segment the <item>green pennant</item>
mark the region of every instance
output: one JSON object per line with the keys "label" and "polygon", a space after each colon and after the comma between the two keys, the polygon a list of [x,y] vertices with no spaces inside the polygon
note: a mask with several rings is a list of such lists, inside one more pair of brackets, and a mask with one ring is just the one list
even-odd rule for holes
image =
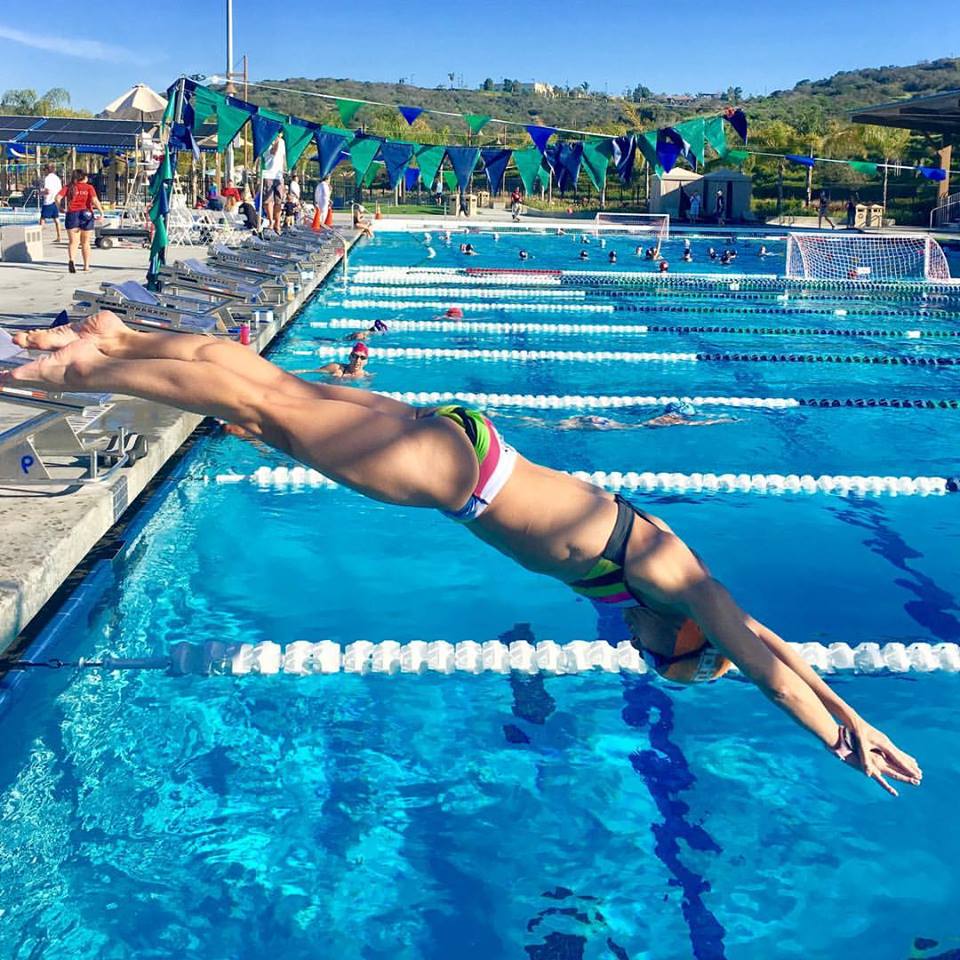
{"label": "green pennant", "polygon": [[705,124],[701,117],[678,124],[674,127],[690,145],[690,149],[699,164],[703,164],[704,158]]}
{"label": "green pennant", "polygon": [[173,174],[169,149],[165,148],[163,160],[151,181],[149,189],[150,196],[155,198],[165,182],[169,182],[173,180]]}
{"label": "green pennant", "polygon": [[852,170],[864,175],[869,176],[877,175],[879,167],[877,163],[861,161],[848,161],[848,164]]}
{"label": "green pennant", "polygon": [[583,152],[583,168],[595,188],[598,192],[602,191],[606,178],[609,156],[603,151],[601,143],[585,142]]}
{"label": "green pennant", "polygon": [[218,152],[223,152],[235,139],[250,117],[250,112],[233,106],[225,102],[217,108],[217,146]]}
{"label": "green pennant", "polygon": [[199,132],[209,118],[217,113],[221,105],[226,103],[225,97],[207,88],[198,86],[193,92],[192,103],[194,113],[193,132]]}
{"label": "green pennant", "polygon": [[352,163],[358,180],[363,182],[366,175],[380,146],[380,141],[372,138],[356,139],[349,148]]}
{"label": "green pennant", "polygon": [[725,159],[733,163],[741,164],[747,160],[750,155],[748,151],[736,149],[734,150],[730,150],[725,154]]}
{"label": "green pennant", "polygon": [[168,235],[165,217],[159,217],[154,223],[154,233],[151,245],[151,256],[157,255],[167,247],[168,243]]}
{"label": "green pennant", "polygon": [[286,148],[286,164],[288,170],[292,170],[313,138],[313,130],[296,124],[284,123],[282,133]]}
{"label": "green pennant", "polygon": [[464,114],[464,120],[473,134],[478,134],[483,127],[492,119],[490,115],[486,115]]}
{"label": "green pennant", "polygon": [[442,164],[446,148],[442,146],[421,146],[416,155],[417,163],[421,172],[421,179],[426,189],[431,189],[437,178],[437,172]]}
{"label": "green pennant", "polygon": [[720,158],[724,158],[727,154],[729,150],[727,143],[725,127],[723,117],[719,116],[709,118],[704,121],[704,133],[706,141],[716,152]]}
{"label": "green pennant", "polygon": [[321,125],[321,131],[327,133],[331,133],[351,139],[355,136],[356,131],[331,125]]}
{"label": "green pennant", "polygon": [[648,131],[637,137],[635,141],[638,148],[646,161],[654,171],[657,176],[662,176],[664,171],[659,162],[656,152],[657,131]]}
{"label": "green pennant", "polygon": [[289,115],[279,113],[264,107],[258,107],[257,113],[261,116],[281,124],[285,124],[290,120]]}
{"label": "green pennant", "polygon": [[614,153],[614,146],[612,138],[601,138],[594,137],[588,138],[598,152],[609,160],[613,159]]}
{"label": "green pennant", "polygon": [[174,92],[173,94],[168,96],[167,102],[161,121],[161,129],[165,128],[171,124],[174,116],[176,93]]}
{"label": "green pennant", "polygon": [[538,148],[532,147],[524,150],[514,150],[512,155],[513,161],[520,176],[526,193],[533,193],[535,184],[540,172],[543,157]]}
{"label": "green pennant", "polygon": [[544,190],[549,190],[551,178],[551,171],[546,165],[542,165],[537,175],[537,180],[542,186]]}
{"label": "green pennant", "polygon": [[378,161],[376,162],[371,162],[360,179],[364,186],[369,187],[373,182],[379,172],[385,165]]}
{"label": "green pennant", "polygon": [[353,118],[363,104],[359,101],[337,98],[335,102],[342,122],[345,126],[350,124]]}
{"label": "green pennant", "polygon": [[443,179],[445,186],[448,191],[457,191],[457,182],[456,175],[452,170],[443,171]]}

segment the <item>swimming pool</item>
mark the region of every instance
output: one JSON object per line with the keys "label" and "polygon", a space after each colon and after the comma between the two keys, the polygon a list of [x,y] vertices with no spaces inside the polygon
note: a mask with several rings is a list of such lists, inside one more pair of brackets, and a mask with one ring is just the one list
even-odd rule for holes
{"label": "swimming pool", "polygon": [[[766,958],[850,955],[884,959],[934,955],[956,947],[959,838],[951,824],[957,680],[945,674],[840,677],[843,695],[924,763],[925,785],[894,802],[815,747],[741,681],[684,691],[627,675],[172,678],[156,673],[50,673],[27,676],[3,717],[7,748],[0,757],[0,953],[12,957],[493,957]],[[576,282],[537,286],[453,272],[396,278],[391,265],[437,268],[514,267],[522,243],[537,270],[579,270],[578,237],[476,235],[477,257],[465,258],[435,235],[429,262],[422,237],[384,234],[352,256],[347,289],[334,279],[277,344],[272,358],[289,369],[314,366],[349,330],[333,321],[394,323],[389,336],[371,340],[373,388],[386,391],[499,394],[495,422],[527,456],[567,469],[714,474],[955,476],[959,370],[954,366],[775,360],[638,360],[638,354],[960,359],[955,332],[958,303],[953,297],[805,295],[780,289],[664,290],[638,284],[609,289]],[[121,552],[99,565],[47,654],[153,656],[181,641],[492,639],[593,639],[599,632],[592,610],[562,586],[525,572],[438,515],[374,504],[342,489],[225,480],[287,465],[285,458],[216,434],[195,444],[172,477],[124,532]],[[687,490],[636,495],[690,540],[749,609],[792,639],[828,643],[960,641],[960,606],[955,591],[960,525],[957,497],[716,494]],[[698,429],[557,430],[563,417],[596,413],[633,426],[655,415],[669,396],[689,396],[732,421]],[[773,274],[783,263],[740,241],[736,272]],[[703,262],[708,240],[695,240],[691,271],[733,276]],[[473,330],[442,314],[456,302],[466,322],[529,326]],[[650,270],[623,244],[617,272]],[[839,402],[839,406],[734,403],[740,399]],[[448,349],[493,351],[472,359],[428,354]],[[562,325],[620,325],[615,332],[566,331]],[[679,239],[664,248],[678,275]],[[591,269],[608,272],[594,241]],[[650,405],[612,403],[622,397],[655,399]],[[437,297],[409,289],[457,289]],[[645,325],[684,329],[624,332]]]}

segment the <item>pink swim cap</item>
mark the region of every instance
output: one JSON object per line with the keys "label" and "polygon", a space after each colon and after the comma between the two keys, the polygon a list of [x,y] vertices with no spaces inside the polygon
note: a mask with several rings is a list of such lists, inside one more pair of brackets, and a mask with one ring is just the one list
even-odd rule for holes
{"label": "pink swim cap", "polygon": [[451,307],[446,310],[445,316],[449,318],[462,319],[464,314],[463,315],[463,310],[459,307]]}

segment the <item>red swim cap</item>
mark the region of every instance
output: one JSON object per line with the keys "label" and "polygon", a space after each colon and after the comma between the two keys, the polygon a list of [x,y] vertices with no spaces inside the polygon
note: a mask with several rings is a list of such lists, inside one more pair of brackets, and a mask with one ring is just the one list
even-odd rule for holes
{"label": "red swim cap", "polygon": [[366,344],[358,340],[353,346],[351,351],[351,355],[360,355],[369,356],[369,350]]}
{"label": "red swim cap", "polygon": [[462,319],[464,314],[463,315],[463,310],[459,307],[451,307],[446,310],[445,315],[449,318]]}

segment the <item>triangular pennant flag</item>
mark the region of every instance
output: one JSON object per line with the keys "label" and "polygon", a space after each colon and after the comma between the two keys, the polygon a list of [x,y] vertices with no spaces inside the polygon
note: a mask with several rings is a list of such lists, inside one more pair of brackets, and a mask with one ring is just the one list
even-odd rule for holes
{"label": "triangular pennant flag", "polygon": [[453,191],[457,188],[456,175],[452,170],[445,170],[442,175],[444,184],[448,191]]}
{"label": "triangular pennant flag", "polygon": [[193,125],[194,132],[198,132],[210,117],[216,114],[219,106],[225,102],[225,97],[204,87],[197,87],[192,93],[192,105],[194,110]]}
{"label": "triangular pennant flag", "polygon": [[492,147],[481,150],[481,155],[484,162],[484,171],[487,178],[491,193],[495,195],[499,194],[502,188],[506,168],[512,155],[512,150]]}
{"label": "triangular pennant flag", "polygon": [[470,178],[481,154],[479,148],[460,146],[447,146],[446,151],[456,177],[458,187],[462,190],[466,190]]}
{"label": "triangular pennant flag", "polygon": [[250,118],[250,112],[240,109],[225,102],[217,108],[217,146],[218,152],[224,151],[234,140]]}
{"label": "triangular pennant flag", "polygon": [[283,128],[283,133],[286,149],[286,164],[288,170],[292,170],[313,138],[314,129],[293,123],[284,123]]}
{"label": "triangular pennant flag", "polygon": [[464,114],[464,119],[473,134],[478,134],[483,127],[491,120],[491,116],[486,115]]}
{"label": "triangular pennant flag", "polygon": [[337,98],[335,102],[341,121],[345,126],[349,126],[354,116],[363,104],[359,101]]}
{"label": "triangular pennant flag", "polygon": [[358,132],[354,130],[338,127],[331,125],[321,125],[319,129],[323,132],[336,134],[344,137],[351,141],[356,136],[361,136]]}
{"label": "triangular pennant flag", "polygon": [[876,175],[878,172],[878,163],[859,161],[847,161],[851,169],[861,174],[869,176]]}
{"label": "triangular pennant flag", "polygon": [[[408,106],[398,106],[399,111],[406,121],[408,125],[412,125],[418,117],[422,114],[423,108]],[[345,123],[350,121],[344,120]]]}
{"label": "triangular pennant flag", "polygon": [[815,161],[812,157],[800,155],[786,154],[784,158],[792,163],[811,168],[815,166]]}
{"label": "triangular pennant flag", "polygon": [[380,156],[386,166],[390,187],[395,188],[405,168],[412,158],[414,153],[415,145],[408,142],[387,140],[380,145]]}
{"label": "triangular pennant flag", "polygon": [[150,179],[149,190],[151,197],[155,197],[165,183],[172,183],[173,179],[173,173],[169,149],[165,149],[162,162],[155,173]]}
{"label": "triangular pennant flag", "polygon": [[416,156],[424,186],[428,189],[432,188],[437,178],[437,173],[443,161],[446,151],[445,146],[422,146],[417,152]]}
{"label": "triangular pennant flag", "polygon": [[661,128],[657,132],[656,151],[657,159],[664,172],[668,172],[672,169],[680,155],[684,152],[686,145],[680,134],[674,128]]}
{"label": "triangular pennant flag", "polygon": [[[319,167],[318,175],[320,179],[326,178],[341,160],[343,151],[348,141],[346,137],[321,131],[314,131],[313,138],[318,151],[317,160]],[[378,141],[366,141],[376,144],[374,155],[379,145]]]}
{"label": "triangular pennant flag", "polygon": [[640,151],[646,161],[658,176],[662,175],[663,170],[657,157],[656,145],[657,137],[657,131],[649,131],[636,138],[637,147]]}
{"label": "triangular pennant flag", "polygon": [[615,138],[611,142],[612,156],[616,166],[618,176],[625,185],[632,177],[635,159],[636,138],[632,134]]}
{"label": "triangular pennant flag", "polygon": [[724,119],[731,124],[745,144],[746,143],[748,132],[748,123],[746,115],[742,109],[738,109],[728,108],[724,114]]}
{"label": "triangular pennant flag", "polygon": [[523,150],[513,150],[513,160],[524,186],[526,193],[531,194],[534,189],[534,184],[543,162],[543,156],[538,148],[534,147]]}
{"label": "triangular pennant flag", "polygon": [[[356,138],[349,148],[350,158],[358,179],[362,182],[381,146],[381,142],[377,138]],[[326,133],[325,129],[320,133]]]}
{"label": "triangular pennant flag", "polygon": [[254,156],[257,160],[264,155],[282,129],[282,123],[257,113],[250,116]]}
{"label": "triangular pennant flag", "polygon": [[361,178],[360,178],[363,185],[369,187],[373,182],[380,171],[384,166],[383,162],[378,161],[374,162],[371,162]]}
{"label": "triangular pennant flag", "polygon": [[704,120],[704,134],[706,141],[716,152],[721,158],[725,157],[728,151],[725,129],[723,119],[720,115]]}
{"label": "triangular pennant flag", "polygon": [[166,129],[172,123],[174,115],[176,98],[176,85],[173,85],[167,92],[167,103],[161,121],[161,128]]}
{"label": "triangular pennant flag", "polygon": [[749,156],[749,152],[744,150],[729,150],[724,158],[731,163],[741,164],[747,160]]}
{"label": "triangular pennant flag", "polygon": [[924,178],[934,181],[944,181],[946,178],[946,171],[942,168],[920,165],[915,168]]}
{"label": "triangular pennant flag", "polygon": [[418,168],[408,166],[404,172],[404,181],[405,189],[408,191],[415,189],[422,173]]}
{"label": "triangular pennant flag", "polygon": [[575,187],[582,162],[584,145],[579,141],[563,142],[558,146],[556,170],[559,189],[564,191]]}
{"label": "triangular pennant flag", "polygon": [[692,167],[703,163],[705,152],[705,122],[701,117],[678,124],[674,127],[681,135],[687,144],[686,155]]}
{"label": "triangular pennant flag", "polygon": [[555,128],[537,125],[527,125],[526,129],[533,142],[542,155],[546,148],[547,142],[557,131]]}
{"label": "triangular pennant flag", "polygon": [[607,141],[600,143],[586,142],[583,148],[583,167],[596,190],[601,192],[605,183],[609,158],[607,151],[612,151],[612,145]]}

